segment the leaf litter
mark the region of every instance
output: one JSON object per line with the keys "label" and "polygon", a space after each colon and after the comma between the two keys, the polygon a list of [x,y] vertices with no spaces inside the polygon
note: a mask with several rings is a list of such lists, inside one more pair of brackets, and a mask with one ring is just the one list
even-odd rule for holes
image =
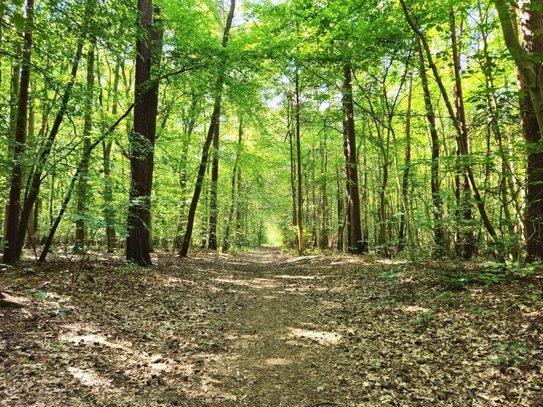
{"label": "leaf litter", "polygon": [[80,279],[71,278],[80,266],[60,261],[34,266],[33,274],[25,273],[28,263],[1,274],[0,287],[22,301],[24,308],[0,308],[0,406],[311,406],[324,405],[347,406],[538,406],[543,404],[543,276],[537,271],[521,278],[501,279],[494,285],[468,278],[469,284],[443,284],[452,273],[443,273],[443,263],[418,264],[341,256],[310,256],[298,258],[267,249],[238,255],[221,256],[202,253],[191,259],[174,259],[167,253],[159,253],[152,269],[126,268],[117,261],[105,258],[86,268]]}

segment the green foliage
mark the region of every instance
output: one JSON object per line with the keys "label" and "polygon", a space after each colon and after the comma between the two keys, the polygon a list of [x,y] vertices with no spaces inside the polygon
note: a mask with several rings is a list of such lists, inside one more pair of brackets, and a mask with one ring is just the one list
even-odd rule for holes
{"label": "green foliage", "polygon": [[523,365],[526,361],[526,354],[528,349],[525,344],[521,343],[513,343],[511,344],[498,342],[494,344],[497,354],[493,356],[493,360],[497,365],[505,367],[516,365],[514,366]]}
{"label": "green foliage", "polygon": [[137,270],[139,267],[137,263],[130,261],[126,261],[120,266],[115,269],[115,273],[120,276],[122,276],[130,272],[131,271]]}
{"label": "green foliage", "polygon": [[48,297],[48,293],[44,291],[43,291],[33,288],[25,290],[27,293],[41,301],[45,301]]}
{"label": "green foliage", "polygon": [[430,311],[425,311],[421,312],[420,316],[413,320],[412,324],[416,327],[427,327],[430,323],[435,318],[433,313]]}

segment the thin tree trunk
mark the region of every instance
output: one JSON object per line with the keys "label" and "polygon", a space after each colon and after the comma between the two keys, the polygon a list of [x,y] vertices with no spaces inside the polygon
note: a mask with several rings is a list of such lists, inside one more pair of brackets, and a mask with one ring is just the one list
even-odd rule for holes
{"label": "thin tree trunk", "polygon": [[409,186],[411,162],[411,120],[412,106],[413,84],[413,77],[411,74],[409,86],[407,106],[407,114],[405,128],[405,136],[406,142],[403,174],[401,190],[402,198],[402,207],[398,237],[398,252],[402,252],[407,244],[405,235],[407,214],[409,206]]}
{"label": "thin tree trunk", "polygon": [[423,90],[426,113],[426,117],[430,134],[431,142],[431,191],[433,207],[433,214],[434,220],[433,227],[433,231],[435,247],[433,253],[433,257],[440,257],[445,254],[447,250],[445,239],[445,234],[443,226],[443,204],[440,192],[439,167],[440,167],[440,148],[439,139],[436,122],[436,118],[431,99],[431,95],[429,87],[423,55],[419,39],[418,43],[419,65],[419,73],[421,78],[421,82]]}
{"label": "thin tree trunk", "polygon": [[[8,264],[17,261],[19,257],[17,254],[17,233],[19,226],[19,221],[21,202],[21,195],[23,175],[23,158],[26,141],[27,125],[27,117],[29,96],[30,74],[34,4],[34,0],[27,0],[26,9],[27,22],[24,37],[24,44],[21,68],[19,95],[13,153],[13,164],[10,185],[9,202],[7,211],[6,234],[5,238],[6,242],[3,255],[3,262]],[[26,224],[23,236],[23,241],[26,234]]]}
{"label": "thin tree trunk", "polygon": [[93,150],[107,138],[117,127],[122,121],[125,118],[129,115],[135,105],[133,103],[122,116],[102,135],[85,150],[76,171],[72,177],[71,181],[64,199],[58,214],[52,223],[49,233],[44,244],[39,260],[40,262],[44,262],[50,250],[55,234],[76,188],[77,182],[83,168],[88,164]]}
{"label": "thin tree trunk", "polygon": [[211,177],[210,194],[210,212],[209,225],[208,248],[214,251],[218,250],[217,235],[218,209],[218,188],[219,166],[219,149],[220,127],[220,121],[216,123],[214,137],[213,137]]}
{"label": "thin tree trunk", "polygon": [[[192,235],[197,207],[202,188],[203,180],[206,172],[210,147],[215,133],[215,126],[220,121],[222,94],[225,77],[225,61],[222,61],[215,86],[215,99],[211,121],[206,138],[204,143],[201,160],[198,171],[194,193],[190,206],[187,221],[187,225],[181,249],[179,253],[180,257],[187,257]],[[223,48],[227,47],[235,10],[236,0],[231,0],[230,8],[224,31],[222,43]]]}
{"label": "thin tree trunk", "polygon": [[462,196],[456,204],[460,204],[459,211],[462,216],[462,222],[458,222],[463,225],[464,231],[460,236],[459,247],[459,251],[464,259],[468,260],[472,258],[475,253],[475,239],[472,227],[473,220],[470,183],[464,167],[470,166],[469,159],[470,150],[469,145],[469,138],[463,96],[462,83],[460,69],[460,54],[458,49],[456,21],[454,9],[450,8],[450,15],[451,47],[452,47],[454,79],[455,83],[454,90],[456,113],[456,117],[459,123],[461,131],[457,135],[457,149],[460,171],[462,174],[463,182],[462,193],[460,193],[460,186],[457,184],[457,194]]}
{"label": "thin tree trunk", "polygon": [[236,154],[233,168],[232,172],[231,185],[231,200],[229,213],[227,221],[223,245],[223,250],[228,251],[231,246],[232,239],[230,238],[231,226],[234,219],[235,209],[239,204],[239,192],[236,188],[236,182],[239,169],[243,135],[243,121],[241,116],[239,120],[238,140]]}
{"label": "thin tree trunk", "polygon": [[[60,102],[60,106],[43,147],[36,160],[36,164],[29,181],[26,193],[26,197],[22,208],[19,226],[17,232],[17,249],[16,258],[20,258],[24,242],[28,224],[32,209],[38,196],[40,187],[42,182],[42,175],[46,164],[66,113],[76,79],[80,61],[82,56],[84,42],[87,35],[87,26],[83,27],[77,42],[76,50],[73,57],[69,79]],[[94,8],[94,0],[87,0],[85,14],[87,25]]]}
{"label": "thin tree trunk", "polygon": [[328,157],[327,144],[327,140],[326,123],[325,121],[323,132],[322,151],[321,174],[322,179],[321,188],[321,206],[320,211],[321,215],[321,219],[320,248],[323,249],[327,248],[329,243],[328,228],[328,206],[327,183]]}
{"label": "thin tree trunk", "polygon": [[349,223],[349,249],[354,253],[361,254],[367,251],[366,243],[363,238],[361,226],[361,216],[360,197],[359,192],[356,138],[355,128],[353,95],[352,82],[352,69],[350,64],[345,64],[343,71],[343,102],[344,124],[344,151],[346,164]]}
{"label": "thin tree trunk", "polygon": [[303,254],[305,250],[304,230],[303,221],[303,209],[302,168],[301,135],[301,111],[299,74],[298,68],[296,68],[295,77],[295,127],[296,149],[297,186],[297,218],[298,240],[298,251],[299,255]]}
{"label": "thin tree trunk", "polygon": [[[400,0],[403,11],[409,26],[419,39],[426,55],[426,58],[432,71],[448,113],[458,135],[461,137],[463,133],[460,122],[457,117],[441,77],[433,59],[432,53],[425,35],[417,26],[410,13],[404,0]],[[486,210],[485,206],[477,185],[471,166],[467,163],[464,167],[469,185],[473,193],[474,199],[483,223],[488,234],[491,238],[496,251],[497,256],[499,260],[503,259],[500,241]],[[464,149],[464,143],[460,143],[460,148]],[[462,154],[467,154],[467,151],[462,151]],[[543,114],[542,116],[542,124],[543,122]]]}
{"label": "thin tree trunk", "polygon": [[[89,169],[88,162],[86,162],[80,173],[77,190],[76,216],[77,216],[75,224],[76,229],[75,234],[75,251],[79,252],[83,251],[86,245],[86,237],[87,233],[85,220],[88,200],[88,175]],[[87,58],[87,70],[84,120],[83,135],[83,155],[89,147],[91,143],[90,137],[92,129],[92,119],[94,91],[94,73],[95,51],[94,44],[91,44],[88,51]]]}
{"label": "thin tree trunk", "polygon": [[[107,253],[113,253],[116,245],[116,241],[115,218],[113,196],[113,184],[111,174],[111,155],[113,142],[110,138],[102,143],[103,166],[104,172],[104,216],[106,231],[106,237]],[[114,117],[118,114],[119,96],[119,84],[121,63],[121,58],[118,57],[115,64],[113,87],[113,100],[111,108],[111,112]]]}

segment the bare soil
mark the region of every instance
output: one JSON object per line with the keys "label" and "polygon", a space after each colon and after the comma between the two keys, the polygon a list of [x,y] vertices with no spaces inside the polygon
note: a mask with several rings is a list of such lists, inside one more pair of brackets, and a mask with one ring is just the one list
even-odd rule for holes
{"label": "bare soil", "polygon": [[543,274],[537,271],[525,277],[507,278],[496,284],[468,284],[452,288],[436,277],[447,267],[444,263],[413,263],[343,256],[287,256],[275,250],[260,250],[241,255],[199,254],[190,259],[177,259],[165,252],[155,257],[155,266],[149,269],[125,267],[120,259],[92,256],[83,262],[60,260],[39,266],[29,262],[0,272],[0,287],[25,308],[0,307],[0,406],[413,406],[543,406]]}

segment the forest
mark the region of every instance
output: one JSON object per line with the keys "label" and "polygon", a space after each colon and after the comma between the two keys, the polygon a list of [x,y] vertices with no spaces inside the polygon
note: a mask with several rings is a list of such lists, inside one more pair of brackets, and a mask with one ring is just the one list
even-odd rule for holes
{"label": "forest", "polygon": [[0,218],[2,225],[0,277],[0,406],[246,405],[251,406],[543,406],[543,0],[0,0]]}

